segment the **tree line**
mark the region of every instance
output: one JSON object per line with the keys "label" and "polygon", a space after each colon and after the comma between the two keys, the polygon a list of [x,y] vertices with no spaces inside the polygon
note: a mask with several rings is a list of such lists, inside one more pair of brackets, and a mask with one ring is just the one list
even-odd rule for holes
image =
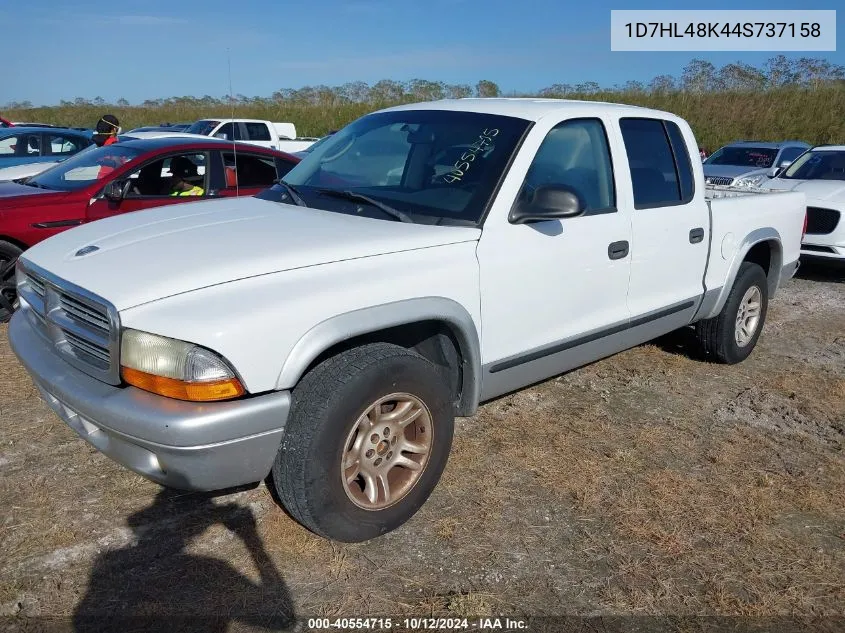
{"label": "tree line", "polygon": [[[576,97],[603,94],[638,95],[656,95],[679,92],[693,94],[736,92],[761,92],[793,88],[813,91],[829,87],[845,88],[845,66],[834,64],[825,59],[804,57],[792,60],[780,55],[768,59],[760,68],[739,61],[718,67],[706,60],[695,59],[685,66],[679,76],[659,75],[648,82],[632,81],[605,88],[592,81],[574,84],[555,83],[532,94],[505,93],[496,82],[484,79],[474,85],[419,79],[400,81],[385,79],[372,84],[361,81],[349,82],[339,86],[321,85],[279,89],[268,96],[227,95],[223,96],[184,96],[145,100],[136,105],[123,98],[111,103],[99,96],[92,99],[82,97],[58,102],[60,108],[93,106],[126,108],[130,107],[159,108],[172,106],[211,107],[224,105],[259,106],[288,103],[331,107],[346,104],[383,104],[434,100],[446,98],[515,96]],[[9,101],[4,110],[25,110],[35,108],[30,101]]]}

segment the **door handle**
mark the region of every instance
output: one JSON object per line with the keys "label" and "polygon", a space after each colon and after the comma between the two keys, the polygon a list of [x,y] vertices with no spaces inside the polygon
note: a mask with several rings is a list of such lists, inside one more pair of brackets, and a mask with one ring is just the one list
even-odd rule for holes
{"label": "door handle", "polygon": [[618,241],[611,243],[608,247],[608,257],[612,260],[622,259],[622,258],[626,257],[629,251],[629,241]]}
{"label": "door handle", "polygon": [[699,227],[694,229],[690,230],[689,235],[689,242],[693,244],[702,242],[704,238],[704,229]]}

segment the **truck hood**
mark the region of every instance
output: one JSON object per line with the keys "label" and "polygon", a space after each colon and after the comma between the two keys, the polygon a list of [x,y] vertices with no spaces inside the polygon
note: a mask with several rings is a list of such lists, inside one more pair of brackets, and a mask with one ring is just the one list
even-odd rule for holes
{"label": "truck hood", "polygon": [[765,188],[779,190],[804,192],[808,199],[824,200],[827,201],[836,199],[845,203],[845,181],[837,180],[802,180],[784,179],[776,178],[765,183]]}
{"label": "truck hood", "polygon": [[[76,227],[45,240],[27,251],[23,258],[112,302],[119,311],[177,294],[250,277],[352,259],[477,240],[481,234],[479,228],[421,225],[347,215],[318,209],[298,207],[249,197],[245,198],[190,203],[135,212]],[[76,254],[87,247],[97,249],[87,254]]]}

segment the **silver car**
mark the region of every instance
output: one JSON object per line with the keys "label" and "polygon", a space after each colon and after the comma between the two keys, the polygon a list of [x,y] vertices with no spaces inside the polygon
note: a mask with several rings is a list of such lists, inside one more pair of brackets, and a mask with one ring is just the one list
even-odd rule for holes
{"label": "silver car", "polygon": [[706,184],[758,187],[778,170],[785,167],[812,146],[802,141],[761,142],[755,141],[738,141],[725,146],[710,155],[703,163]]}

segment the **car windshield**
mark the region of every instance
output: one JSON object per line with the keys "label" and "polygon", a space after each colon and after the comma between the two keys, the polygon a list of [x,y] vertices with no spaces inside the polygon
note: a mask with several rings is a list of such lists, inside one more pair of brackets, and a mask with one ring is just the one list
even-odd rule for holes
{"label": "car windshield", "polygon": [[187,127],[185,131],[187,133],[197,134],[207,136],[211,133],[214,128],[219,125],[220,121],[210,120],[200,120]]}
{"label": "car windshield", "polygon": [[779,178],[809,180],[845,180],[845,151],[839,150],[814,150],[803,154],[779,176]]}
{"label": "car windshield", "polygon": [[82,189],[140,155],[142,150],[138,148],[129,147],[120,143],[100,147],[92,146],[88,151],[81,151],[64,161],[26,181],[26,184],[52,190],[65,191],[74,191]]}
{"label": "car windshield", "polygon": [[310,153],[327,142],[327,141],[331,139],[333,135],[328,135],[321,138],[305,149],[300,151],[303,153]]}
{"label": "car windshield", "polygon": [[[293,186],[308,206],[347,213],[360,213],[372,217],[389,219],[391,215],[362,200],[362,195],[399,211],[418,223],[475,225],[479,222],[506,167],[530,124],[527,120],[499,115],[454,111],[430,110],[398,110],[367,115],[346,126],[309,154],[284,177],[284,182]],[[285,200],[285,187],[277,185],[259,194],[261,198],[278,201]],[[351,200],[348,191],[359,197],[357,201]],[[347,192],[345,197],[331,194]]]}
{"label": "car windshield", "polygon": [[716,151],[704,161],[704,165],[714,165],[737,166],[760,168],[767,168],[771,167],[778,153],[778,149],[747,146],[726,146]]}

